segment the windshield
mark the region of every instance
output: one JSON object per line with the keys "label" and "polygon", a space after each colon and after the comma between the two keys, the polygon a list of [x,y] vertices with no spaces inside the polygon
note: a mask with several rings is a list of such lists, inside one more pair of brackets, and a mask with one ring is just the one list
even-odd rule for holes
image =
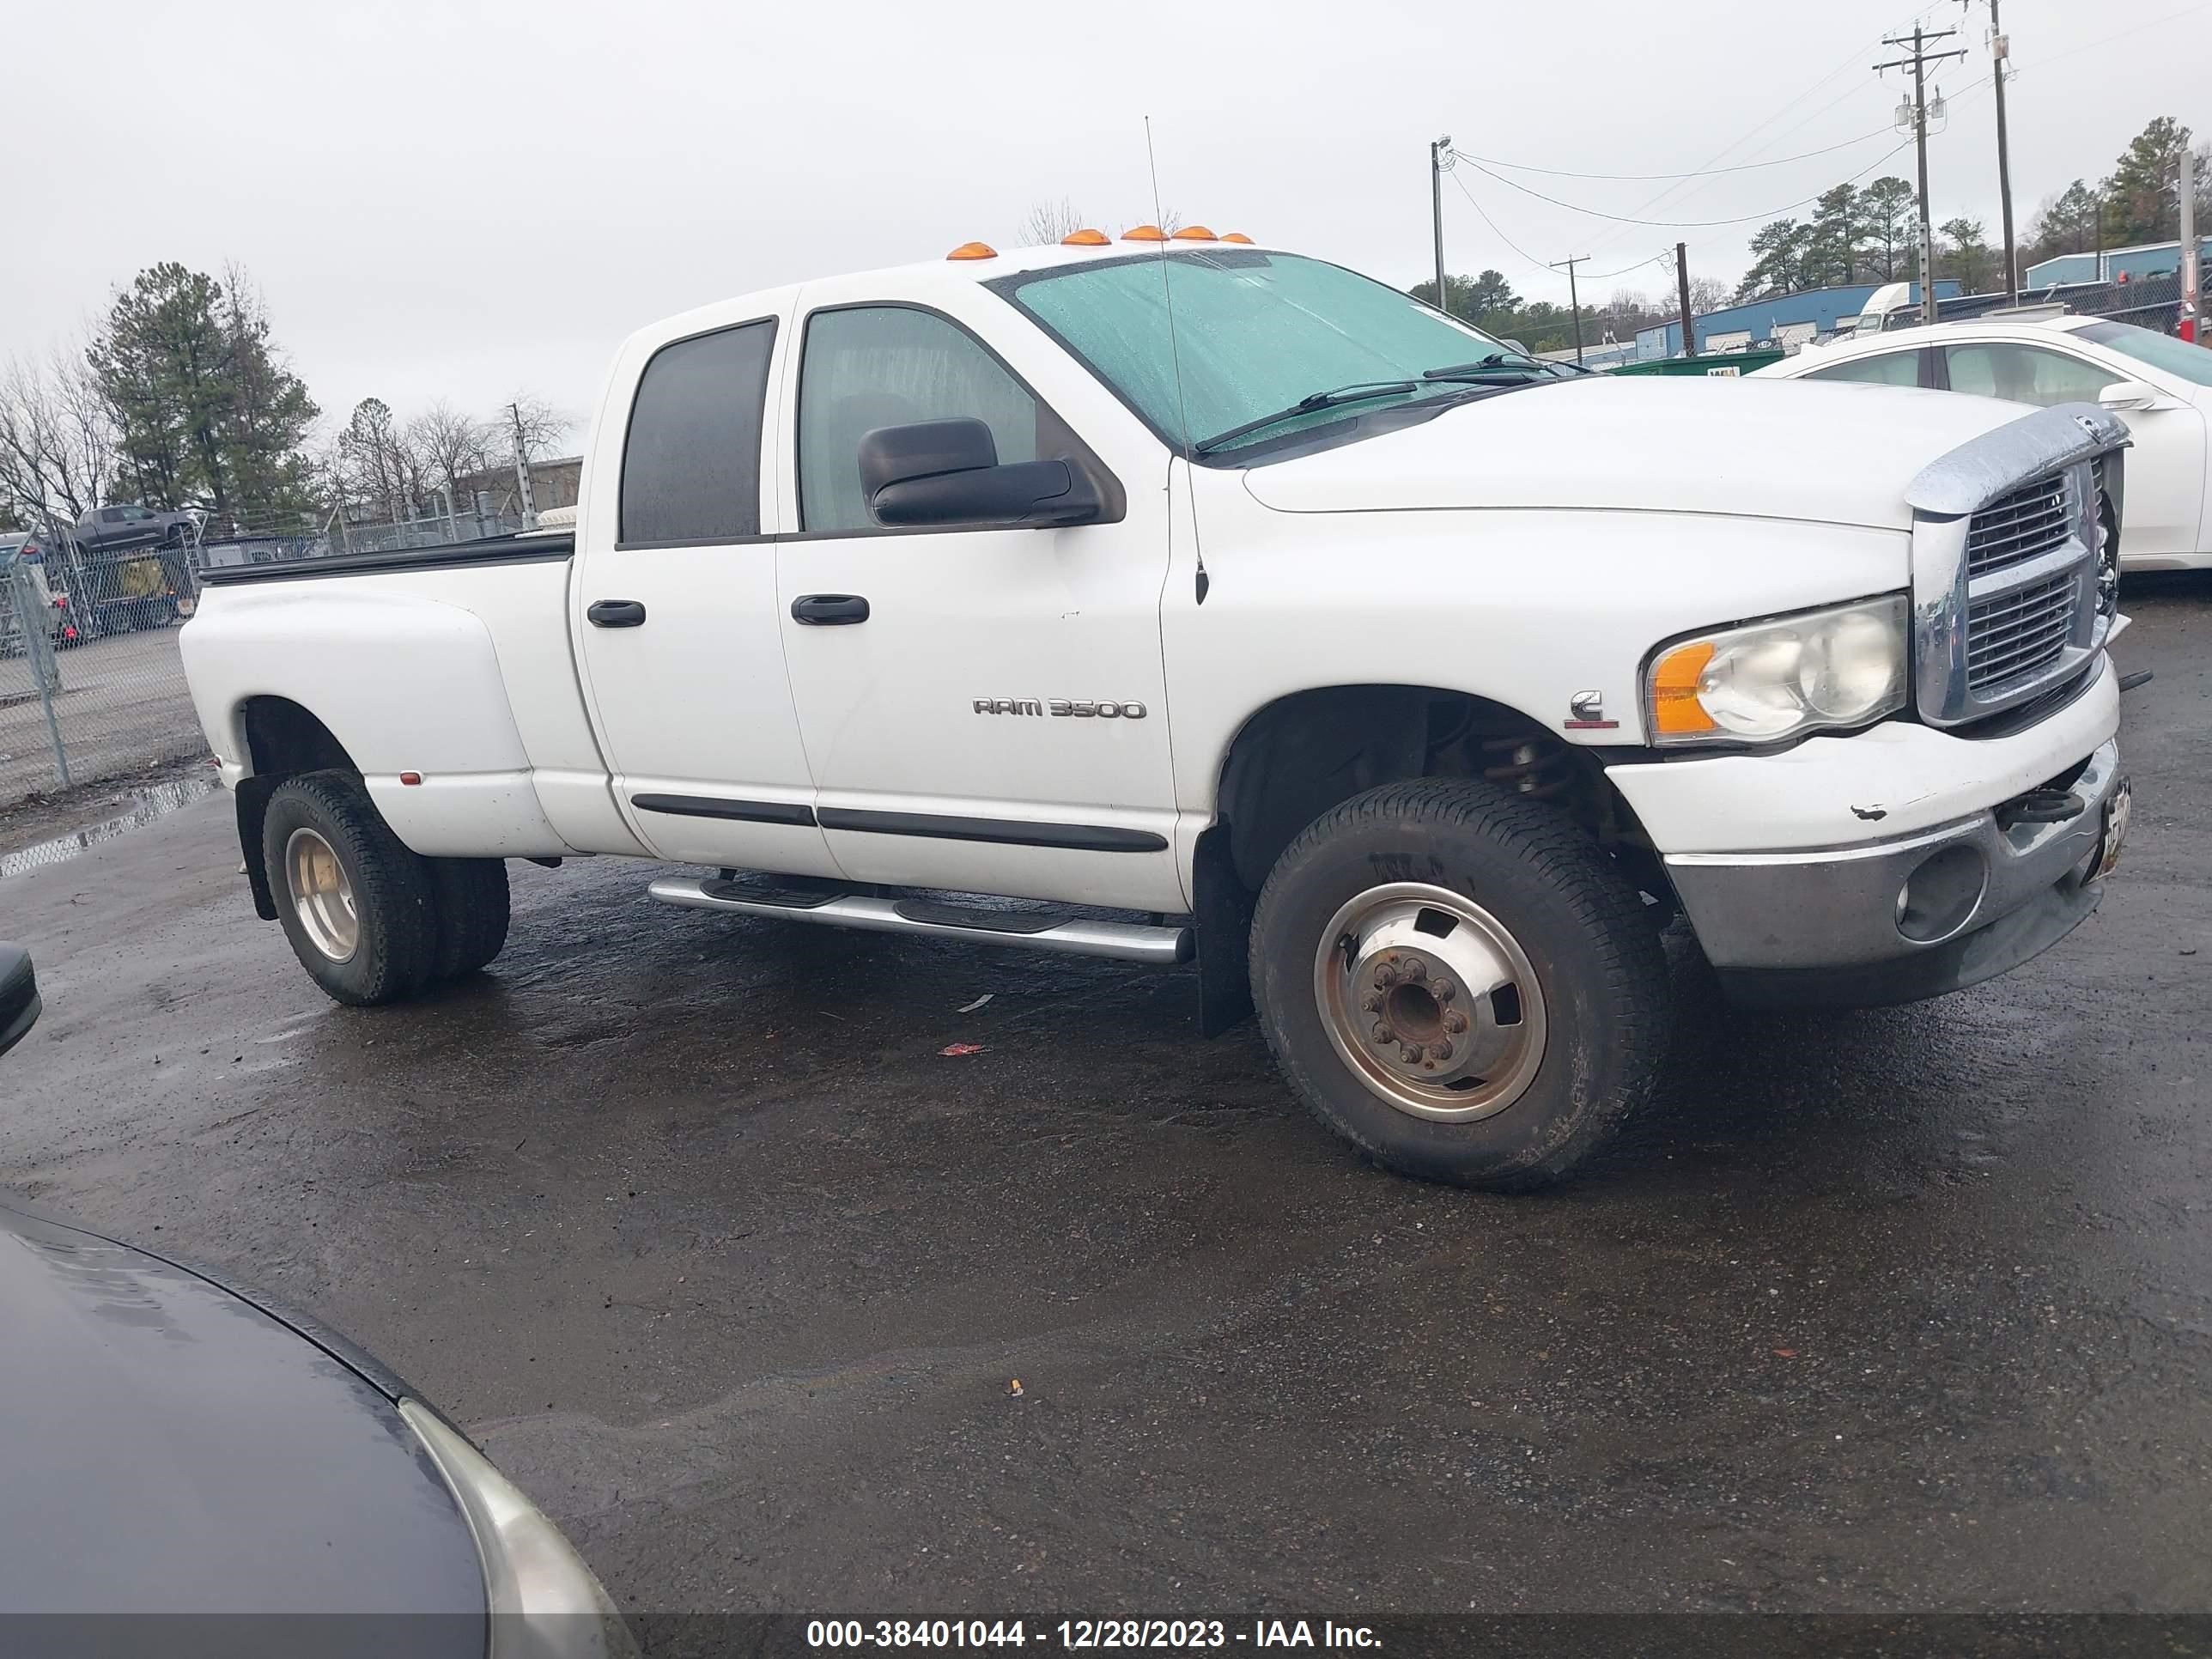
{"label": "windshield", "polygon": [[2075,331],[2079,337],[2116,350],[2201,386],[2212,386],[2212,349],[2136,325],[2104,322],[2085,325]]}
{"label": "windshield", "polygon": [[[1413,403],[1437,405],[1469,394],[1468,379],[1423,380],[1426,370],[1467,368],[1498,355],[1504,366],[1534,373],[1522,355],[1382,283],[1312,258],[1221,247],[1073,264],[1000,279],[990,285],[1052,333],[1170,444],[1201,446],[1212,457],[1227,459],[1315,427]],[[1351,404],[1325,403],[1273,422],[1264,418],[1338,388],[1413,381],[1413,386]],[[1176,337],[1170,340],[1165,302],[1171,290]],[[1243,425],[1266,421],[1259,429],[1223,439]]]}

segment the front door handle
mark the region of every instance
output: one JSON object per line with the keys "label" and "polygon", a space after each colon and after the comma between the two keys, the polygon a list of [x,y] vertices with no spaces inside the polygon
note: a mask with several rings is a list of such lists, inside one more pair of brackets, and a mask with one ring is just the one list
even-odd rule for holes
{"label": "front door handle", "polygon": [[595,602],[588,606],[586,615],[590,623],[601,628],[626,628],[641,626],[647,617],[646,605],[637,601],[609,599]]}
{"label": "front door handle", "polygon": [[790,609],[793,619],[801,624],[815,626],[845,625],[866,622],[870,615],[869,602],[861,596],[843,594],[805,595],[794,600]]}

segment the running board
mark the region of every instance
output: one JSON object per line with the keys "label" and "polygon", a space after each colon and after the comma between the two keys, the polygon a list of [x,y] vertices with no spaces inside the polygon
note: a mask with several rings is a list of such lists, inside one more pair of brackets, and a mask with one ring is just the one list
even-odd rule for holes
{"label": "running board", "polygon": [[997,913],[910,899],[897,900],[857,894],[757,896],[745,895],[737,883],[669,877],[651,884],[650,896],[678,906],[787,919],[872,931],[995,943],[1062,953],[1164,965],[1188,962],[1194,953],[1192,928],[1073,918],[1059,921],[1036,912]]}

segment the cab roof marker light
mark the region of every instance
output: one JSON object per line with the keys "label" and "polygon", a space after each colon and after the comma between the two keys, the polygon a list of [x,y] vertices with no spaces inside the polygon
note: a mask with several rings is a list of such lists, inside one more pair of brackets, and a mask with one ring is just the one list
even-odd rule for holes
{"label": "cab roof marker light", "polygon": [[1212,241],[1221,240],[1206,228],[1199,224],[1182,228],[1174,232],[1170,240],[1193,241]]}
{"label": "cab roof marker light", "polygon": [[1061,246],[1099,246],[1110,245],[1110,239],[1102,231],[1091,228],[1078,228],[1061,240]]}
{"label": "cab roof marker light", "polygon": [[1147,223],[1133,227],[1124,232],[1121,240],[1126,240],[1158,242],[1168,240],[1166,234],[1158,226]]}
{"label": "cab roof marker light", "polygon": [[972,240],[957,246],[945,256],[948,261],[968,260],[993,258],[998,257],[997,250],[986,243]]}
{"label": "cab roof marker light", "polygon": [[1230,232],[1223,234],[1218,240],[1225,243],[1241,244],[1249,246],[1253,244],[1253,239],[1241,232]]}

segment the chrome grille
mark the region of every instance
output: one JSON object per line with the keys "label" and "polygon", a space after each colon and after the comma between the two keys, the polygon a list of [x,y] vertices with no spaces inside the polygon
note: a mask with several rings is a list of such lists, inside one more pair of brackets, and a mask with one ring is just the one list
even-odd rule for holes
{"label": "chrome grille", "polygon": [[2072,532],[2078,508],[2066,472],[2048,473],[2016,488],[1972,515],[1967,538],[1967,571],[1972,578],[2025,562],[2061,545]]}
{"label": "chrome grille", "polygon": [[1970,603],[1966,633],[1966,677],[1969,691],[1981,696],[2012,680],[2045,670],[2062,656],[2074,630],[2080,607],[2080,570],[2073,569]]}

